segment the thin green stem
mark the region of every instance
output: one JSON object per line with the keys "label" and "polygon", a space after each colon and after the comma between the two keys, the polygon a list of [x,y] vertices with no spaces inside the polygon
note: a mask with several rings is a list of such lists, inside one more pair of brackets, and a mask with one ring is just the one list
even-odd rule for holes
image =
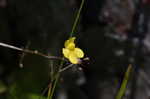
{"label": "thin green stem", "polygon": [[67,70],[75,65],[76,64],[71,64],[61,69],[60,70],[59,72],[61,73],[62,72],[66,70]]}
{"label": "thin green stem", "polygon": [[130,73],[132,69],[132,65],[130,64],[127,69],[126,74],[125,72],[125,76],[122,83],[118,93],[116,97],[116,99],[122,99],[122,98],[125,93],[127,86],[128,81],[129,79]]}
{"label": "thin green stem", "polygon": [[[60,70],[61,70],[63,66],[64,60],[61,60],[60,66],[57,73],[56,72],[56,76],[52,76],[54,77],[53,81],[55,82],[52,82],[51,89],[48,90],[51,92],[48,92],[48,99],[52,99],[54,94],[54,92],[56,88],[56,86],[60,77],[60,73],[61,75]],[[85,0],[82,0],[80,7],[77,13],[77,15],[74,22],[70,35],[70,37],[72,37],[74,32],[75,32],[75,30],[77,26],[80,16],[84,3]]]}
{"label": "thin green stem", "polygon": [[73,25],[72,30],[70,34],[70,37],[72,37],[74,33],[78,23],[80,16],[84,3],[85,0],[82,0],[81,4],[76,17]]}
{"label": "thin green stem", "polygon": [[48,87],[49,88],[48,91],[48,95],[47,99],[51,99],[50,98],[52,87],[51,82]]}
{"label": "thin green stem", "polygon": [[51,92],[49,98],[49,99],[53,99],[52,98],[54,94],[54,92],[56,88],[56,86],[60,76],[60,72],[59,72],[63,66],[64,61],[61,61],[60,66],[57,73],[56,72],[56,76],[53,78],[55,79],[53,84],[52,87]]}

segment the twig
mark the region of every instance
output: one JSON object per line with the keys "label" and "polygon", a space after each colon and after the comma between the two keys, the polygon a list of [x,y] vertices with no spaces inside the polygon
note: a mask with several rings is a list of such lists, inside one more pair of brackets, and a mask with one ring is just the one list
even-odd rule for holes
{"label": "twig", "polygon": [[41,56],[46,58],[49,59],[63,60],[66,61],[66,60],[60,57],[54,56],[44,55],[46,54],[41,53],[36,50],[32,51],[33,50],[24,49],[17,47],[4,43],[1,43],[0,41],[0,46],[12,49],[23,52],[27,53]]}
{"label": "twig", "polygon": [[[19,63],[20,68],[23,68],[23,61],[26,54],[26,53],[23,52],[20,58]],[[28,49],[30,44],[30,42],[28,42],[25,48],[26,49]]]}
{"label": "twig", "polygon": [[60,73],[74,66],[76,64],[71,64],[59,70]]}

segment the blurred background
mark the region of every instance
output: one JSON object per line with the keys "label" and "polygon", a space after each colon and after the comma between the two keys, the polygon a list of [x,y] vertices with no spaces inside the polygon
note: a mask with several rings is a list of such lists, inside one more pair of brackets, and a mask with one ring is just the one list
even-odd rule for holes
{"label": "blurred background", "polygon": [[[80,66],[71,68],[63,72],[59,83],[56,89],[54,97],[56,99],[114,99],[118,92],[126,70],[129,64],[133,64],[133,70],[130,76],[130,79],[123,99],[150,99],[150,58],[150,43],[149,24],[150,12],[149,14],[150,6],[150,0],[85,0],[85,1],[78,26],[74,35],[77,37],[77,45],[84,50],[86,57],[89,57],[90,61],[84,61]],[[0,42],[1,42],[22,48],[27,48],[33,50],[37,50],[42,53],[57,56],[62,56],[61,51],[64,45],[64,41],[69,37],[77,12],[80,6],[81,0],[0,0]],[[46,99],[47,93],[43,91],[47,88],[50,80],[50,66],[53,62],[57,64],[57,61],[52,61],[39,56],[23,53],[8,48],[0,47],[0,99],[37,99],[41,96],[42,99]],[[23,67],[20,67],[20,60],[23,65]],[[22,59],[23,54],[25,55]]]}

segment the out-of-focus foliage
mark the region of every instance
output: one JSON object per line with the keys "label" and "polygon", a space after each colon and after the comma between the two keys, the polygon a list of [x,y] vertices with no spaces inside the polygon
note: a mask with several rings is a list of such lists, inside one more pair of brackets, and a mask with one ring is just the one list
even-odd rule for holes
{"label": "out-of-focus foliage", "polygon": [[0,82],[0,94],[6,92],[7,88],[7,87],[1,80]]}

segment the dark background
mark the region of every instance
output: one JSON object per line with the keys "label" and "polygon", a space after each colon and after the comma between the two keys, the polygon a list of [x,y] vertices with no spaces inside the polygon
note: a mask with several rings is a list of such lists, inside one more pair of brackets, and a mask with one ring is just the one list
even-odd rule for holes
{"label": "dark background", "polygon": [[[125,72],[130,61],[132,58],[134,60],[133,65],[134,70],[130,77],[127,89],[123,99],[149,99],[150,94],[149,83],[150,85],[149,76],[149,36],[148,32],[149,6],[147,2],[145,7],[143,7],[144,4],[137,0],[86,0],[83,8],[78,26],[74,35],[77,37],[77,45],[84,50],[85,56],[90,58],[90,60],[81,65],[82,71],[73,68],[63,72],[60,83],[57,87],[55,97],[57,99],[114,99],[118,91]],[[43,53],[58,56],[62,56],[61,50],[63,47],[64,41],[69,37],[76,14],[82,0],[0,0],[0,42],[6,43],[15,46],[22,48],[28,47],[28,49],[37,50]],[[8,48],[0,47],[0,99],[37,99],[48,85],[49,81],[49,65],[51,61],[39,56],[26,54],[23,60],[23,68],[19,68],[19,63],[22,53]],[[138,17],[142,14],[144,17],[140,18]],[[135,38],[139,40],[134,43]],[[43,99],[44,97],[48,94],[44,94]]]}

